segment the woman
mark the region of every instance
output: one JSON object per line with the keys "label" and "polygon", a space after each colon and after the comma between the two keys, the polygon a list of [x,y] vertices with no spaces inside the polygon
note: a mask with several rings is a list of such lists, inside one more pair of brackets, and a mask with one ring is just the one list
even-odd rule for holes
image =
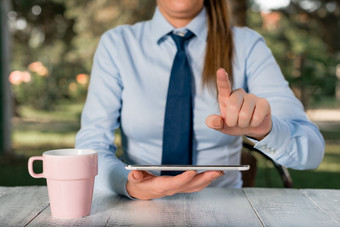
{"label": "woman", "polygon": [[[248,28],[231,28],[228,19],[227,1],[211,0],[158,0],[153,20],[118,27],[107,32],[102,37],[95,55],[88,96],[82,115],[82,126],[76,138],[76,147],[96,149],[99,153],[99,173],[96,179],[96,188],[112,191],[131,198],[144,199],[152,199],[174,194],[198,191],[208,186],[219,187],[242,187],[241,173],[235,172],[222,173],[217,171],[198,173],[194,171],[187,171],[176,176],[160,176],[142,171],[128,171],[124,169],[125,163],[146,164],[160,164],[162,159],[163,130],[171,70],[177,50],[172,34],[185,36],[190,31],[194,35],[185,45],[185,52],[191,69],[193,138],[191,142],[192,154],[192,164],[239,164],[242,144],[242,136],[246,136],[254,142],[256,147],[280,164],[291,168],[300,169],[316,168],[321,162],[324,152],[324,141],[316,126],[307,119],[301,104],[294,96],[262,37]],[[116,149],[113,143],[114,130],[121,127],[124,154],[121,162],[115,155]]]}

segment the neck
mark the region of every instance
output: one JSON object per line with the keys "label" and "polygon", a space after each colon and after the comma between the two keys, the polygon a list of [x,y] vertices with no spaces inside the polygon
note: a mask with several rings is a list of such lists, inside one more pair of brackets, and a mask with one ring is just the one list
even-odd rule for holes
{"label": "neck", "polygon": [[184,27],[188,24],[189,24],[192,19],[175,18],[168,17],[168,16],[163,14],[166,20],[175,28],[179,28]]}
{"label": "neck", "polygon": [[199,11],[194,14],[184,16],[182,15],[175,15],[175,16],[167,14],[162,8],[159,8],[160,11],[167,21],[175,28],[180,28],[184,27],[191,22],[194,17],[196,17],[196,15],[201,11]]}

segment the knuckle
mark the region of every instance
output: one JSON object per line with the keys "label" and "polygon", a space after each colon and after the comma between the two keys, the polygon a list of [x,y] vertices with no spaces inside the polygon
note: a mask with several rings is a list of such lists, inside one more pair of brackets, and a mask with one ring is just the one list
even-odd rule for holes
{"label": "knuckle", "polygon": [[255,124],[259,124],[262,120],[262,118],[258,115],[254,115],[252,119],[252,123]]}
{"label": "knuckle", "polygon": [[239,88],[237,89],[236,89],[232,92],[234,93],[238,93],[245,94],[246,93],[244,89],[243,88]]}
{"label": "knuckle", "polygon": [[239,116],[240,119],[245,120],[249,119],[250,115],[247,111],[240,111]]}
{"label": "knuckle", "polygon": [[264,98],[259,98],[258,100],[258,104],[262,105],[263,106],[269,106],[269,105],[268,101]]}
{"label": "knuckle", "polygon": [[227,107],[230,112],[234,113],[238,111],[238,105],[235,103],[232,102],[228,104]]}
{"label": "knuckle", "polygon": [[246,95],[246,98],[249,100],[254,100],[258,97],[253,94],[249,93]]}

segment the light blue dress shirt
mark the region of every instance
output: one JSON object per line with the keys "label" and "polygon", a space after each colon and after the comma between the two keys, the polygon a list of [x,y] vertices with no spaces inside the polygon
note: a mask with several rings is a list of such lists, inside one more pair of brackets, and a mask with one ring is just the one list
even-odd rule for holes
{"label": "light blue dress shirt", "polygon": [[[185,28],[176,29],[169,24],[157,8],[152,20],[118,27],[108,31],[102,36],[95,55],[87,99],[82,115],[81,128],[76,137],[76,147],[94,149],[99,152],[99,173],[96,179],[96,189],[108,190],[127,196],[126,186],[128,171],[124,169],[125,163],[148,164],[161,164],[163,125],[168,85],[172,64],[177,50],[174,42],[168,33],[172,31],[181,32],[192,31],[195,35],[186,47],[187,54],[192,68],[193,76],[192,80],[194,129],[193,156],[193,164],[240,164],[240,153],[242,145],[242,137],[225,135],[206,126],[205,121],[210,114],[219,114],[219,107],[215,92],[203,87],[201,76],[204,62],[207,33],[207,16],[204,8]],[[233,89],[242,88],[248,92],[267,99],[271,105],[273,126],[271,132],[262,141],[254,141],[256,147],[280,164],[291,168],[300,169],[316,168],[321,162],[324,152],[324,141],[317,127],[308,120],[301,104],[294,96],[264,40],[259,34],[247,28],[235,28],[233,30],[235,50]],[[228,172],[209,185],[215,187],[242,187],[241,173],[237,172]],[[115,155],[114,130],[121,127],[124,155],[120,161]]]}

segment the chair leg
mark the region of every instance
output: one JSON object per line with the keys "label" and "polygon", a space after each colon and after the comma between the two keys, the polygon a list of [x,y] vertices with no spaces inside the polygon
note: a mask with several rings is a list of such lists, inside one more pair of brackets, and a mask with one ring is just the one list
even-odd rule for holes
{"label": "chair leg", "polygon": [[247,171],[242,171],[243,188],[244,187],[253,187],[255,186],[255,182],[257,169],[257,161],[255,157],[249,152],[248,151],[242,150],[241,155],[241,164],[246,165],[250,165],[250,169]]}
{"label": "chair leg", "polygon": [[[244,150],[242,150],[241,160],[241,164],[246,164],[251,165],[251,160],[252,158],[248,155],[252,155],[255,160],[255,162],[249,171],[244,171],[242,174],[243,183],[243,187],[252,187],[255,185],[256,170],[256,158],[250,153],[252,152],[256,152],[260,154],[272,163],[278,172],[281,178],[284,187],[287,188],[292,188],[293,186],[293,181],[291,177],[287,168],[283,166],[282,166],[271,159],[270,157],[263,153],[259,150],[255,148],[250,144],[246,142],[243,142],[243,146]],[[251,173],[250,170],[254,170],[255,172],[255,173]],[[252,181],[251,179],[253,179],[253,183]]]}

